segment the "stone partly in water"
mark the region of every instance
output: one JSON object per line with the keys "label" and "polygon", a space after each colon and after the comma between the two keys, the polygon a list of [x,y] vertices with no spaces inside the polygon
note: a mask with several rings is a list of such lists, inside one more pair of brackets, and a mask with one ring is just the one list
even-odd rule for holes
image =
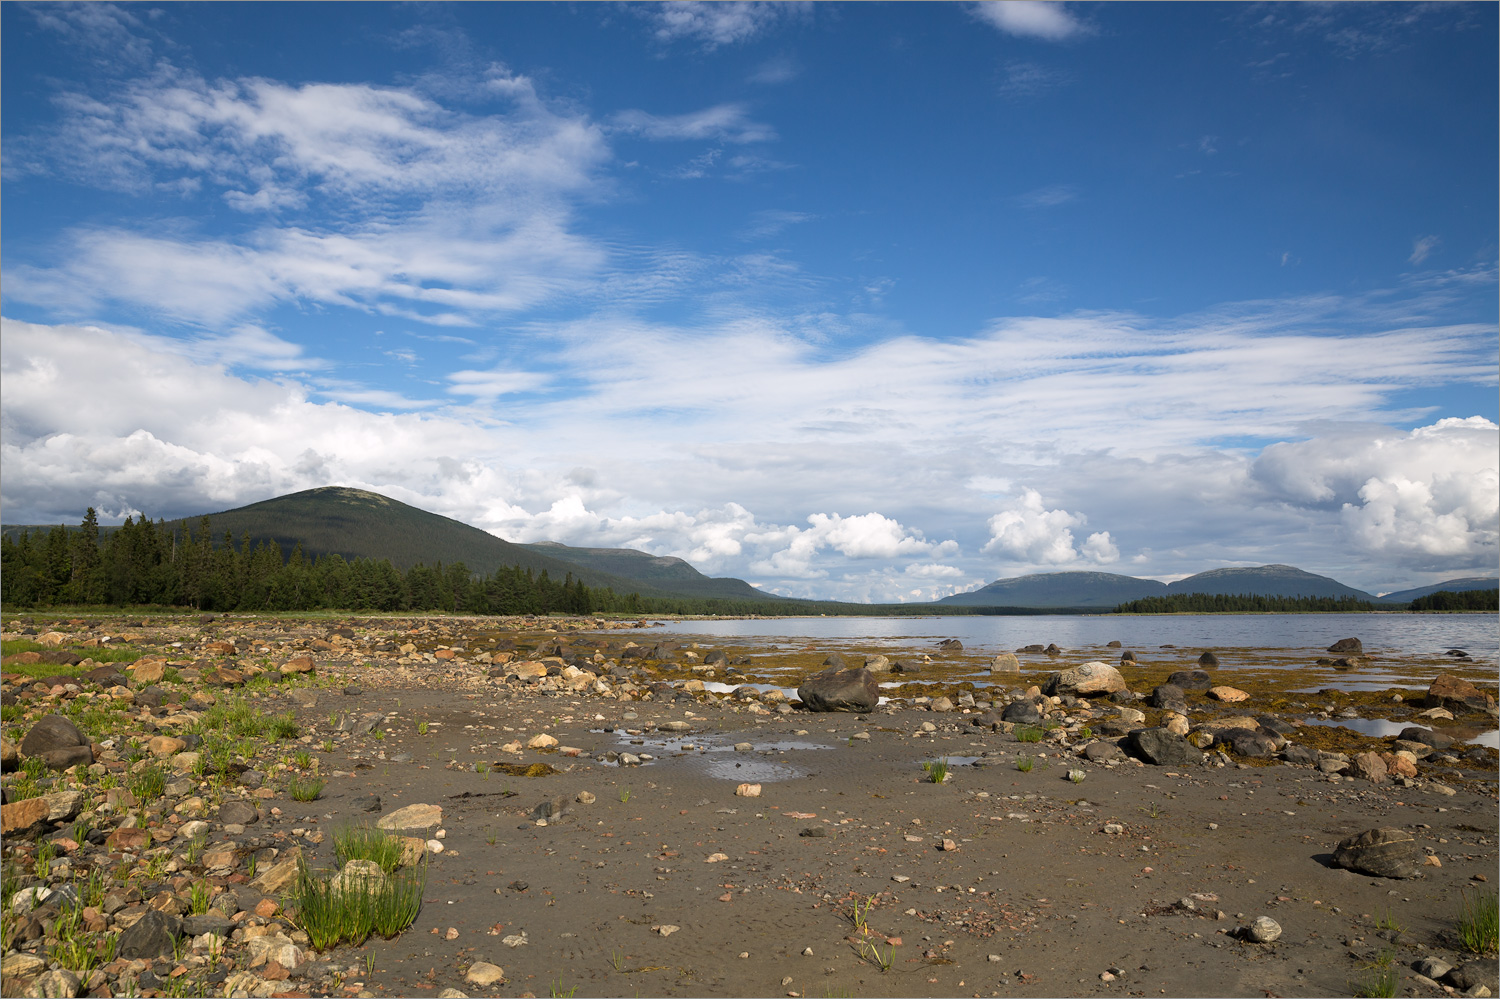
{"label": "stone partly in water", "polygon": [[1125,748],[1146,762],[1156,765],[1180,765],[1201,763],[1203,754],[1183,737],[1175,734],[1164,728],[1145,728],[1131,731],[1125,741]]}
{"label": "stone partly in water", "polygon": [[1219,664],[1219,658],[1211,651],[1204,651],[1197,660],[1199,666],[1210,667],[1217,667]]}
{"label": "stone partly in water", "polygon": [[[1494,708],[1496,703],[1494,698],[1480,690],[1472,683],[1444,673],[1437,677],[1431,684],[1426,694],[1423,706],[1428,708],[1441,707],[1457,713],[1489,710]],[[24,743],[21,752],[26,753]]]}
{"label": "stone partly in water", "polygon": [[798,697],[809,710],[817,712],[870,712],[877,706],[879,698],[878,682],[870,671],[862,668],[845,670],[828,669],[809,677],[798,689]]}
{"label": "stone partly in water", "polygon": [[990,668],[991,673],[1002,673],[1019,672],[1020,666],[1018,658],[1012,653],[1002,653],[995,656]]}
{"label": "stone partly in water", "polygon": [[1418,877],[1425,860],[1412,835],[1404,830],[1390,827],[1379,827],[1348,837],[1338,843],[1334,855],[1334,863],[1339,867],[1379,877],[1405,879]]}
{"label": "stone partly in water", "polygon": [[1166,683],[1186,691],[1191,690],[1207,690],[1213,685],[1211,679],[1207,673],[1201,670],[1184,670],[1174,672],[1168,676]]}
{"label": "stone partly in water", "polygon": [[1363,656],[1363,651],[1361,640],[1355,637],[1338,640],[1325,651],[1340,655],[1346,655]]}
{"label": "stone partly in water", "polygon": [[1129,690],[1126,681],[1115,667],[1102,661],[1093,661],[1051,675],[1043,691],[1047,696],[1071,695],[1081,697],[1105,696],[1120,691]]}

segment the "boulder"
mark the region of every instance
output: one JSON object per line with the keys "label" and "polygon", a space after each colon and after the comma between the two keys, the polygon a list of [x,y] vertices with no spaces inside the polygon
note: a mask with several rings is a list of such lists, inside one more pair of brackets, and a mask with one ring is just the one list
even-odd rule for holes
{"label": "boulder", "polygon": [[878,705],[879,690],[875,675],[868,670],[860,668],[843,670],[833,669],[825,670],[810,677],[798,687],[798,697],[809,710],[817,712],[870,712]]}
{"label": "boulder", "polygon": [[1260,732],[1247,729],[1228,729],[1216,736],[1216,743],[1223,745],[1227,745],[1235,755],[1247,757],[1269,757],[1276,752],[1276,744],[1274,740]]}
{"label": "boulder", "polygon": [[89,745],[89,740],[69,719],[61,715],[51,714],[42,718],[32,726],[23,739],[19,751],[24,757],[41,756],[48,752],[61,749],[72,749]]}
{"label": "boulder", "polygon": [[1200,670],[1185,670],[1172,672],[1168,677],[1166,683],[1180,688],[1185,691],[1192,690],[1208,690],[1213,684],[1207,673]]}
{"label": "boulder", "polygon": [[162,680],[165,671],[166,665],[163,659],[149,657],[138,660],[131,670],[134,683],[139,686],[146,686],[157,683]]}
{"label": "boulder", "polygon": [[1346,655],[1363,656],[1363,649],[1360,639],[1353,637],[1338,640],[1327,648],[1327,652],[1339,655]]}
{"label": "boulder", "polygon": [[1315,749],[1300,745],[1290,744],[1282,750],[1281,757],[1288,762],[1299,765],[1316,766],[1321,758],[1321,754]]}
{"label": "boulder", "polygon": [[1126,758],[1125,753],[1114,743],[1103,741],[1094,741],[1086,745],[1083,750],[1083,756],[1093,762],[1105,762],[1113,760],[1122,760]]}
{"label": "boulder", "polygon": [[1454,739],[1446,733],[1415,726],[1411,726],[1402,730],[1396,738],[1399,740],[1421,743],[1434,749],[1447,749],[1453,745]]}
{"label": "boulder", "polygon": [[881,673],[890,672],[892,667],[890,659],[882,654],[865,658],[864,668],[873,673]]}
{"label": "boulder", "polygon": [[14,743],[8,738],[0,736],[0,772],[10,772],[19,768],[19,753]]}
{"label": "boulder", "polygon": [[28,838],[41,832],[46,828],[50,811],[44,798],[37,797],[7,803],[0,807],[0,834],[7,838],[12,837]]}
{"label": "boulder", "polygon": [[1425,860],[1412,835],[1404,830],[1390,827],[1379,827],[1348,837],[1338,843],[1334,855],[1334,863],[1339,867],[1373,876],[1400,879],[1418,877]]}
{"label": "boulder", "polygon": [[1203,754],[1183,737],[1175,734],[1164,728],[1133,729],[1126,738],[1125,748],[1146,762],[1156,765],[1180,765],[1201,763]]}
{"label": "boulder", "polygon": [[1387,775],[1387,766],[1378,754],[1371,752],[1355,754],[1351,766],[1353,776],[1365,779],[1373,783],[1382,783]]}
{"label": "boulder", "polygon": [[441,825],[443,810],[441,806],[422,803],[409,805],[388,814],[377,821],[377,829],[399,832],[404,831],[428,831],[436,829]]}
{"label": "boulder", "polygon": [[1048,697],[1069,694],[1081,697],[1097,697],[1128,689],[1126,681],[1115,667],[1102,661],[1093,661],[1051,675],[1043,691]]}
{"label": "boulder", "polygon": [[1039,654],[1044,652],[1044,646],[1038,644],[1026,645],[1015,650],[1016,653],[1035,654]]}
{"label": "boulder", "polygon": [[149,908],[138,920],[124,930],[118,939],[116,957],[128,960],[153,960],[159,957],[171,958],[174,953],[174,944],[180,931],[181,921],[179,917]]}
{"label": "boulder", "polygon": [[1019,672],[1020,664],[1018,658],[1012,653],[1002,653],[995,656],[990,668],[991,673],[1002,673]]}
{"label": "boulder", "polygon": [[[1480,690],[1472,683],[1444,673],[1434,680],[1426,693],[1423,706],[1428,708],[1441,707],[1456,712],[1484,711],[1494,708],[1496,703],[1494,698]],[[21,752],[26,753],[24,744]]]}
{"label": "boulder", "polygon": [[1235,688],[1221,685],[1210,688],[1207,693],[1208,698],[1225,703],[1235,703],[1247,700],[1250,696],[1245,691]]}
{"label": "boulder", "polygon": [[30,985],[25,995],[42,999],[53,999],[58,996],[62,999],[74,999],[82,993],[82,985],[79,979],[73,972],[63,969],[53,969],[45,972],[36,978]]}
{"label": "boulder", "polygon": [[1477,986],[1493,989],[1500,974],[1500,962],[1495,958],[1469,960],[1450,970],[1443,977],[1443,982],[1467,994]]}
{"label": "boulder", "polygon": [[852,664],[840,653],[836,652],[829,654],[822,662],[822,666],[838,670],[843,670],[853,668]]}
{"label": "boulder", "polygon": [[1197,660],[1198,665],[1206,667],[1217,667],[1219,664],[1219,658],[1211,651],[1204,651]]}
{"label": "boulder", "polygon": [[946,652],[953,653],[962,652],[964,647],[960,641],[956,639],[950,638],[937,642],[938,648]]}
{"label": "boulder", "polygon": [[1169,683],[1158,685],[1147,699],[1148,706],[1159,709],[1186,712],[1185,691],[1180,687]]}
{"label": "boulder", "polygon": [[223,804],[220,810],[219,819],[222,823],[246,826],[256,823],[259,819],[259,811],[253,803],[243,800],[232,800]]}
{"label": "boulder", "polygon": [[1035,703],[1029,700],[1019,700],[1008,705],[1000,712],[1000,719],[1005,722],[1024,725],[1036,725],[1041,723],[1042,716]]}
{"label": "boulder", "polygon": [[1136,664],[1137,660],[1136,654],[1132,651],[1124,651],[1120,657],[1120,661],[1122,664],[1127,663]]}

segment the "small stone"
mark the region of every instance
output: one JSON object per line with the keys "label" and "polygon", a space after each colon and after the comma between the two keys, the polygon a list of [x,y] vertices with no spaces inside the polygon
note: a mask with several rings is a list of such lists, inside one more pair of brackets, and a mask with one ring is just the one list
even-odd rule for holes
{"label": "small stone", "polygon": [[586,791],[580,791],[575,800],[582,804],[592,804],[596,801],[596,797],[592,792]]}
{"label": "small stone", "polygon": [[762,786],[757,783],[742,783],[736,787],[735,794],[742,797],[759,797],[761,794]]}
{"label": "small stone", "polygon": [[1216,686],[1208,689],[1207,696],[1212,699],[1226,703],[1234,703],[1247,700],[1250,696],[1245,691],[1227,686]]}
{"label": "small stone", "polygon": [[814,956],[814,951],[810,946],[805,948],[802,952],[802,956]]}
{"label": "small stone", "polygon": [[382,817],[376,824],[379,829],[391,831],[425,831],[434,830],[441,825],[443,810],[441,806],[423,803],[416,803],[402,808]]}
{"label": "small stone", "polygon": [[460,934],[456,927],[448,927],[444,934],[444,938],[449,941],[456,940]]}
{"label": "small stone", "polygon": [[479,961],[471,965],[465,977],[466,981],[483,987],[487,987],[503,981],[505,976],[503,968],[483,961]]}
{"label": "small stone", "polygon": [[676,925],[666,924],[652,926],[652,931],[665,938],[678,931],[680,927]]}
{"label": "small stone", "polygon": [[541,733],[528,740],[526,744],[528,748],[535,749],[544,749],[558,746],[558,740],[552,736],[545,733]]}

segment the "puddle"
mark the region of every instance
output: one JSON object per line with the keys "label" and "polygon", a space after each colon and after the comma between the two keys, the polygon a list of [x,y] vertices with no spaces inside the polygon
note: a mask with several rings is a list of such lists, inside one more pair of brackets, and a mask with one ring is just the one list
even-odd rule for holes
{"label": "puddle", "polygon": [[791,764],[763,759],[768,754],[833,749],[830,745],[798,739],[785,739],[752,742],[753,750],[749,752],[735,752],[736,742],[730,737],[686,734],[668,737],[646,734],[636,736],[616,731],[616,740],[622,751],[640,754],[643,749],[660,753],[668,758],[655,758],[654,763],[672,762],[699,767],[709,776],[720,779],[748,782],[771,782],[782,781],[805,775],[807,771]]}

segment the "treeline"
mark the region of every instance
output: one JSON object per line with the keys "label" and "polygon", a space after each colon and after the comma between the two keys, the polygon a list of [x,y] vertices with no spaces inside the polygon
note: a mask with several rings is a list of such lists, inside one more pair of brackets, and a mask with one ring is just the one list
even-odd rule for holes
{"label": "treeline", "polygon": [[1500,589],[1483,589],[1454,592],[1444,590],[1413,600],[1410,605],[1410,609],[1416,611],[1500,611]]}
{"label": "treeline", "polygon": [[1393,609],[1393,605],[1377,606],[1371,602],[1349,597],[1295,597],[1242,594],[1216,594],[1194,593],[1142,598],[1119,605],[1115,613],[1214,613],[1237,612],[1289,613],[1306,612],[1367,612],[1379,609]]}
{"label": "treeline", "polygon": [[741,600],[614,592],[612,588],[590,588],[567,572],[562,581],[520,566],[501,567],[489,576],[473,573],[461,562],[414,565],[403,572],[386,559],[346,559],[337,553],[306,557],[299,543],[287,556],[277,544],[264,540],[254,546],[247,532],[237,545],[227,532],[215,542],[209,518],[202,518],[197,529],[129,517],[120,527],[101,531],[94,508],[89,509],[78,529],[57,528],[0,537],[0,599],[8,608],[44,606],[176,606],[199,610],[255,612],[330,610],[405,612],[436,611],[469,614],[686,614],[731,616],[845,614],[889,615],[931,613],[930,607],[779,600]]}

